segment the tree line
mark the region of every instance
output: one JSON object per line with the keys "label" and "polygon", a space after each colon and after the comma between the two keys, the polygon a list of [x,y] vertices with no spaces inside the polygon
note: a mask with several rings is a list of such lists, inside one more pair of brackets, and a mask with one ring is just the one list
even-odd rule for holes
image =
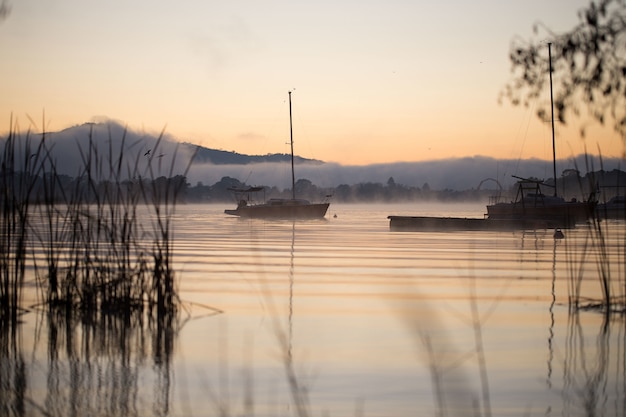
{"label": "tree line", "polygon": [[[331,196],[333,201],[342,203],[383,202],[441,201],[445,202],[468,201],[486,201],[491,197],[498,194],[515,197],[517,190],[516,183],[507,189],[500,189],[492,185],[488,188],[473,188],[464,190],[444,189],[433,189],[425,182],[421,187],[396,183],[392,176],[385,183],[369,182],[350,184],[341,184],[335,187],[319,187],[307,179],[296,180],[295,189],[297,197],[315,201]],[[581,175],[577,170],[566,170],[556,182],[557,193],[566,198],[589,198],[592,194],[599,200],[617,195],[623,195],[626,191],[626,172],[615,169],[611,171],[600,170]],[[186,183],[185,189],[181,194],[188,203],[219,203],[235,201],[231,189],[246,187],[246,184],[235,178],[225,176],[213,185],[206,185],[199,181],[194,187]],[[275,186],[266,186],[264,198],[291,198],[292,192],[290,188],[280,189]],[[545,195],[552,195],[554,191],[554,179],[547,179],[540,188]]]}
{"label": "tree line", "polygon": [[[186,175],[162,176],[154,178],[144,178],[140,177],[118,181],[107,179],[96,181],[86,181],[85,177],[76,177],[60,174],[53,180],[47,174],[29,181],[32,185],[31,201],[35,204],[50,200],[59,203],[67,202],[69,195],[87,204],[94,204],[114,190],[122,200],[126,197],[141,196],[140,200],[151,203],[157,200],[176,198],[180,203],[227,203],[235,201],[231,188],[246,188],[246,184],[235,178],[226,176],[210,186],[199,182],[194,185],[190,184]],[[378,202],[394,203],[398,202],[431,201],[453,202],[460,201],[485,201],[496,195],[510,195],[513,199],[517,191],[516,183],[507,189],[499,189],[491,182],[488,188],[473,188],[464,190],[446,189],[432,189],[427,182],[420,186],[398,184],[391,176],[386,183],[374,182],[365,182],[353,184],[341,184],[335,187],[319,187],[307,179],[298,179],[295,185],[296,197],[316,201],[331,197],[333,202],[345,203]],[[594,171],[581,176],[577,170],[565,170],[556,183],[558,195],[568,198],[587,198],[594,193],[599,200],[626,193],[626,172],[616,169],[611,171]],[[292,198],[292,188],[283,189],[267,185],[261,198]],[[545,195],[552,195],[554,188],[554,179],[545,180],[540,189]],[[49,187],[53,181],[56,187]]]}

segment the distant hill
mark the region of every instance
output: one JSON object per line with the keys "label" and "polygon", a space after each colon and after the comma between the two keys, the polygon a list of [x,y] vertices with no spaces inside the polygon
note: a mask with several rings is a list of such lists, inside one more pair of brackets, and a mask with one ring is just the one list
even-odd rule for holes
{"label": "distant hill", "polygon": [[[84,159],[88,154],[97,156],[100,162],[93,167],[106,171],[112,163],[121,164],[125,177],[144,176],[151,160],[154,175],[176,175],[186,170],[193,152],[198,148],[198,152],[187,175],[190,184],[216,184],[224,177],[230,177],[254,185],[264,185],[286,188],[291,186],[291,176],[289,170],[289,154],[249,155],[197,146],[187,142],[182,143],[166,133],[130,131],[114,120],[100,123],[86,123],[55,132],[46,132],[46,145],[59,173],[75,177],[84,171]],[[320,187],[328,188],[354,184],[373,183],[387,184],[390,180],[397,184],[420,188],[461,190],[510,187],[516,180],[513,175],[529,178],[549,179],[552,175],[552,162],[536,159],[497,159],[477,154],[476,156],[436,160],[380,163],[361,166],[352,166],[296,156],[296,179],[305,179]],[[626,163],[622,158],[600,158],[596,156],[581,155],[557,161],[558,177],[578,166],[583,176],[588,172],[602,171],[605,178],[599,178],[606,188],[624,184],[623,178],[614,179],[614,170],[623,170]],[[31,143],[41,136],[30,134]]]}
{"label": "distant hill", "polygon": [[[290,154],[287,154],[248,155],[227,151],[212,149],[200,146],[194,160],[194,164],[199,164],[210,163],[216,165],[245,165],[259,163],[273,163],[290,162]],[[294,158],[295,163],[322,164],[325,162],[319,160],[304,158],[296,155]],[[182,146],[188,147],[190,151],[196,148],[197,144],[183,143]]]}
{"label": "distant hill", "polygon": [[[109,161],[117,161],[122,156],[122,164],[129,167],[129,172],[138,166],[140,172],[149,159],[157,157],[163,162],[162,167],[169,169],[171,158],[176,154],[175,171],[182,171],[197,147],[199,149],[192,163],[196,165],[246,166],[254,164],[285,163],[290,161],[290,155],[284,154],[248,155],[203,147],[188,143],[180,143],[168,134],[138,132],[126,129],[122,124],[114,121],[87,123],[70,127],[57,132],[46,132],[46,144],[60,174],[77,175],[84,166],[83,159],[88,153],[95,154],[101,159],[105,167]],[[295,164],[324,165],[323,161],[295,156]],[[29,134],[31,141],[40,139],[41,134]]]}

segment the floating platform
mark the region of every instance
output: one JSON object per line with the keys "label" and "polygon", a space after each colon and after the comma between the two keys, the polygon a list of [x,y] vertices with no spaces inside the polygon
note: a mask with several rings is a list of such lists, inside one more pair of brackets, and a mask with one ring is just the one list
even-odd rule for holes
{"label": "floating platform", "polygon": [[501,231],[544,229],[563,228],[567,226],[561,222],[552,220],[536,219],[500,219],[478,218],[444,217],[410,216],[397,216],[389,215],[390,231],[427,231],[432,232],[443,231]]}

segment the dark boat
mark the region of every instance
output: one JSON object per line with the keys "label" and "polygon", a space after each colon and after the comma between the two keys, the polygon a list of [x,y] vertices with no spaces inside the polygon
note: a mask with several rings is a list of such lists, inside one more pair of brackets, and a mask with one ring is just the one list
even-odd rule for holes
{"label": "dark boat", "polygon": [[234,209],[226,209],[225,213],[231,215],[249,218],[282,219],[311,219],[324,218],[329,206],[329,202],[319,203],[312,203],[304,199],[284,199],[272,198],[266,201],[258,202],[257,195],[265,190],[263,187],[249,187],[245,188],[228,188],[238,197],[238,206]]}
{"label": "dark boat", "polygon": [[601,219],[626,219],[626,196],[621,195],[613,197],[604,203],[598,204],[596,208],[596,215]]}
{"label": "dark boat", "polygon": [[[493,197],[487,207],[486,217],[478,218],[433,217],[411,216],[388,216],[390,223],[390,229],[396,231],[443,231],[460,230],[469,231],[473,230],[492,231],[556,228],[557,229],[573,227],[577,223],[589,220],[594,214],[596,203],[592,193],[588,201],[567,200],[557,195],[556,189],[556,164],[554,130],[554,118],[552,109],[553,172],[554,170],[555,185],[548,184],[541,180],[526,179],[518,177],[518,192],[514,201],[502,201],[501,196]],[[549,43],[549,61],[551,105],[553,109],[551,52]],[[554,194],[550,196],[545,195],[541,187],[554,187]]]}
{"label": "dark boat", "polygon": [[293,142],[291,92],[289,90],[289,114],[291,157],[292,187],[292,199],[286,199],[273,198],[266,201],[258,199],[257,196],[264,191],[263,187],[230,188],[229,190],[233,192],[238,202],[236,209],[226,209],[225,213],[230,215],[248,218],[277,219],[315,219],[324,218],[328,209],[330,203],[327,201],[319,203],[312,203],[304,199],[297,199],[295,193],[295,178]]}
{"label": "dark boat", "polygon": [[[557,195],[556,182],[556,161],[553,94],[552,83],[551,44],[548,43],[551,109],[552,135],[554,185],[548,184],[540,180],[518,178],[518,192],[515,200],[506,202],[495,199],[487,207],[487,218],[493,220],[501,220],[536,221],[543,220],[559,224],[559,227],[572,227],[577,223],[584,222],[593,217],[596,203],[593,192],[587,201],[580,201],[575,199],[567,200]],[[554,188],[553,196],[547,196],[542,193],[541,186],[548,186]]]}
{"label": "dark boat", "polygon": [[519,178],[517,195],[514,201],[505,202],[494,199],[493,203],[487,205],[487,218],[491,220],[527,221],[543,221],[551,223],[556,227],[572,227],[576,224],[588,221],[593,215],[597,203],[591,196],[587,201],[568,200],[556,195],[548,196],[543,193],[541,187],[548,185],[540,180]]}

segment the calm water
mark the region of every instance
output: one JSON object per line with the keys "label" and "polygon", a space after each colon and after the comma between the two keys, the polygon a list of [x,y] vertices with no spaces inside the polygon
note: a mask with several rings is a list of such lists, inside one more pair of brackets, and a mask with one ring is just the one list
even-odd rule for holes
{"label": "calm water", "polygon": [[[600,297],[596,253],[588,248],[588,229],[565,230],[565,240],[553,240],[552,231],[434,233],[390,232],[387,215],[448,215],[482,217],[484,204],[452,205],[331,205],[326,220],[300,222],[245,220],[223,215],[224,205],[179,206],[176,217],[175,261],[181,295],[187,306],[179,324],[168,329],[149,329],[145,324],[105,321],[94,326],[76,323],[63,327],[34,311],[26,315],[16,345],[3,348],[0,400],[18,415],[118,415],[205,416],[222,415],[291,416],[300,415],[292,393],[300,392],[307,415],[350,416],[480,415],[508,416],[625,415],[626,400],[625,329],[623,317],[607,323],[595,312],[567,313],[569,276],[583,276],[583,295]],[[611,275],[620,279],[620,293],[624,295],[624,223],[614,223],[607,230]],[[24,413],[12,405],[25,404]]]}

